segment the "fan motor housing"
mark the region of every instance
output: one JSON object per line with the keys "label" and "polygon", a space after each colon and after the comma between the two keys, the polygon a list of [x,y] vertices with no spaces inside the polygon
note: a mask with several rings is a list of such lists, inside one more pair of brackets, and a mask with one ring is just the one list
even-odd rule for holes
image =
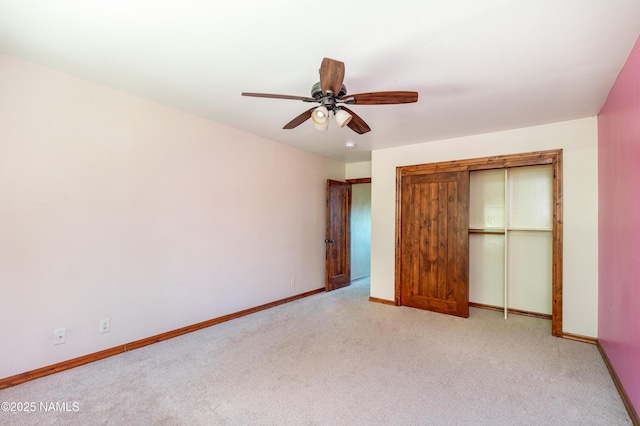
{"label": "fan motor housing", "polygon": [[[312,97],[319,100],[324,97],[324,96],[322,92],[321,84],[322,83],[318,82],[312,86],[311,93]],[[347,94],[347,90],[345,85],[343,84],[340,91],[337,95],[333,95],[336,96],[334,97],[341,98]]]}

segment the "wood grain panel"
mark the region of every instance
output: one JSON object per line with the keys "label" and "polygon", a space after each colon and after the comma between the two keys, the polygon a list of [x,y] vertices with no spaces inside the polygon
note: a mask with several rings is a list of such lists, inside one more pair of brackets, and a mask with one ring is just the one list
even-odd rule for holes
{"label": "wood grain panel", "polygon": [[468,316],[468,237],[466,227],[468,220],[468,172],[410,175],[404,182],[401,196],[403,213],[401,219],[406,226],[401,227],[400,265],[401,292],[399,298],[401,304],[460,316]]}
{"label": "wood grain panel", "polygon": [[325,289],[329,291],[348,286],[351,280],[350,261],[350,218],[351,196],[351,184],[343,182],[328,180],[326,188],[326,264]]}

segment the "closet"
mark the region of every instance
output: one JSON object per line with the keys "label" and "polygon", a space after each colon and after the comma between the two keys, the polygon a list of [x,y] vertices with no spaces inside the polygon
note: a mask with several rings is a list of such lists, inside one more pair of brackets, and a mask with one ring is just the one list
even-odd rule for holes
{"label": "closet", "polygon": [[552,335],[562,337],[562,150],[543,151],[403,166],[396,167],[396,233],[395,304],[468,318],[470,305],[503,310],[506,317],[511,312],[551,318]]}
{"label": "closet", "polygon": [[553,169],[552,165],[540,165],[489,170],[471,171],[469,175],[470,183],[469,226],[469,301],[471,305],[503,309],[506,319],[509,312],[526,313],[551,318],[552,309],[553,223]]}

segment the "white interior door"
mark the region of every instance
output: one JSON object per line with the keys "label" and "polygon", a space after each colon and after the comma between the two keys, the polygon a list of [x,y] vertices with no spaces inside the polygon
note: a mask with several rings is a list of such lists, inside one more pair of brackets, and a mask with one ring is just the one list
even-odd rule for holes
{"label": "white interior door", "polygon": [[469,261],[470,265],[469,286],[469,292],[470,302],[489,306],[504,307],[505,259],[505,169],[490,170],[470,172],[470,210]]}
{"label": "white interior door", "polygon": [[470,265],[469,288],[470,302],[502,308],[506,311],[510,309],[542,314],[552,314],[552,192],[553,170],[551,165],[545,165],[470,172],[470,233],[469,238],[470,250],[469,257]]}
{"label": "white interior door", "polygon": [[551,165],[507,168],[508,186],[506,193],[508,206],[507,234],[508,286],[508,308],[537,313],[552,314],[552,228],[553,170]]}

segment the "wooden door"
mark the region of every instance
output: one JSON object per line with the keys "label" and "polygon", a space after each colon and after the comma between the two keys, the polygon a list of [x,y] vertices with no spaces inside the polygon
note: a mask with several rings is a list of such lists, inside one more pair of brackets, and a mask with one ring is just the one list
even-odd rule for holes
{"label": "wooden door", "polygon": [[343,182],[328,180],[326,191],[326,237],[325,241],[326,249],[326,270],[325,285],[326,291],[330,291],[350,285],[350,228],[351,184]]}
{"label": "wooden door", "polygon": [[468,298],[468,215],[469,181],[468,171],[453,171],[455,172],[429,173],[403,176],[401,181],[400,212],[400,241],[399,245],[400,267],[400,304],[404,305],[462,317],[469,317]]}

